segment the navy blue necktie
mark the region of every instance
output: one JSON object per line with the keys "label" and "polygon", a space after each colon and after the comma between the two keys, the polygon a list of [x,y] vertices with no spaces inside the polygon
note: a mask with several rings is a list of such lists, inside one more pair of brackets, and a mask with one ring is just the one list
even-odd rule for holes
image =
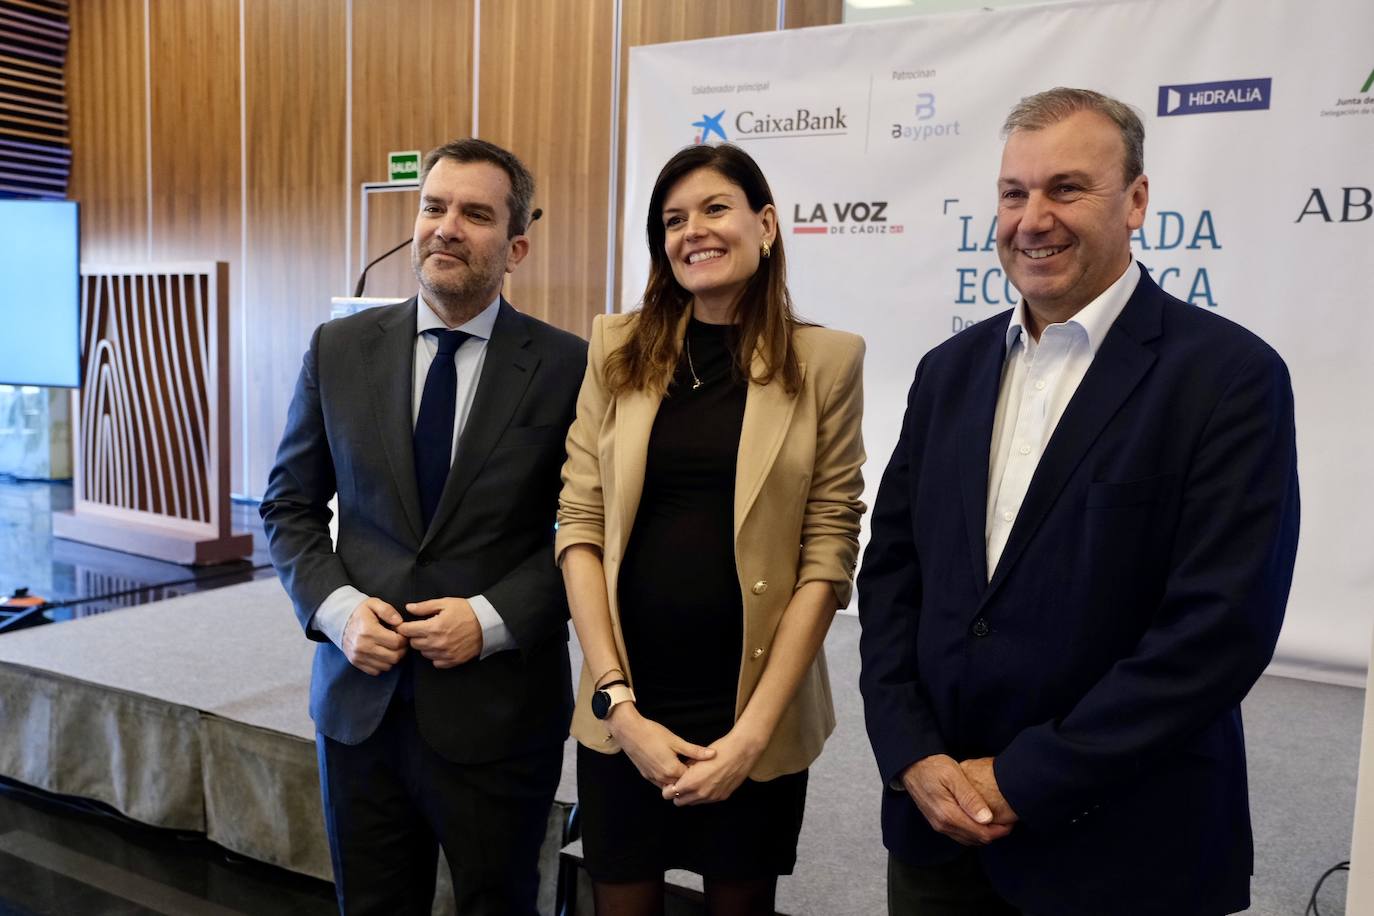
{"label": "navy blue necktie", "polygon": [[424,332],[437,338],[438,349],[431,363],[426,377],[414,432],[414,464],[424,527],[427,531],[438,505],[450,469],[457,400],[457,379],[455,354],[462,342],[472,336],[461,330],[428,329]]}

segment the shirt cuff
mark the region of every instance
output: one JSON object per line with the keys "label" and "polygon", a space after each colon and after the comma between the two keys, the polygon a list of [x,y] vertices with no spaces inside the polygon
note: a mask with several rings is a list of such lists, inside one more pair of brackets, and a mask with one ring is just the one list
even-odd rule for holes
{"label": "shirt cuff", "polygon": [[334,644],[342,650],[342,642],[347,623],[352,613],[367,596],[351,585],[346,585],[338,588],[327,597],[316,610],[308,626],[322,633]]}
{"label": "shirt cuff", "polygon": [[478,659],[484,659],[497,652],[517,648],[506,623],[484,595],[473,595],[468,601],[482,629],[483,646]]}

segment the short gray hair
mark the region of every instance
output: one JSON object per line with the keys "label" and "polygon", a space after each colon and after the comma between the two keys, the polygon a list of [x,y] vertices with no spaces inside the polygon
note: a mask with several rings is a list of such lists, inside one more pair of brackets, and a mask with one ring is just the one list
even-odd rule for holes
{"label": "short gray hair", "polygon": [[513,238],[524,233],[528,225],[535,188],[533,176],[515,154],[492,143],[475,138],[463,138],[451,141],[430,151],[424,158],[420,175],[421,185],[438,160],[449,159],[463,163],[486,162],[501,168],[508,176],[510,188],[507,198],[509,214],[508,237]]}
{"label": "short gray hair", "polygon": [[1125,151],[1123,165],[1124,177],[1127,186],[1144,172],[1144,127],[1135,110],[1125,103],[1092,90],[1073,88],[1057,87],[1022,99],[1011,111],[1004,122],[1002,130],[1004,139],[1016,130],[1039,130],[1053,125],[1081,111],[1092,111],[1109,119],[1119,128]]}

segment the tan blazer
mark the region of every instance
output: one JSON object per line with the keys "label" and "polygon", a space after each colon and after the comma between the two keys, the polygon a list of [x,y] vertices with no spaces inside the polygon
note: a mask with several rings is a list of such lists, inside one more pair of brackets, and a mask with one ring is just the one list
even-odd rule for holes
{"label": "tan blazer", "polygon": [[[799,393],[789,397],[780,382],[749,384],[738,454],[734,507],[735,557],[744,610],[744,641],[735,713],[737,719],[761,677],[779,621],[796,588],[813,581],[831,582],[840,608],[849,604],[858,550],[864,452],[861,435],[863,338],[823,328],[799,327],[793,337],[804,377]],[[579,395],[576,420],[569,431],[556,538],[556,555],[578,543],[601,548],[613,632],[621,666],[633,685],[619,618],[617,578],[642,494],[648,443],[661,397],[641,391],[610,398],[604,376],[606,356],[623,342],[634,314],[598,315],[593,325],[586,375]],[[814,761],[836,722],[823,652],[819,653],[750,775],[760,781],[804,769]],[[590,708],[594,674],[583,665],[572,727],[572,736],[591,749],[612,754],[620,749]],[[680,340],[688,323],[686,314],[678,330]]]}

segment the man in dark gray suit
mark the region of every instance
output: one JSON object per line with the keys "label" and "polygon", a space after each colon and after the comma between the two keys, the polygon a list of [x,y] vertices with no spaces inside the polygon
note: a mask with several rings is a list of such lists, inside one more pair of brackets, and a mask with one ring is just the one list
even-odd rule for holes
{"label": "man in dark gray suit", "polygon": [[[261,510],[274,562],[308,637],[317,641],[309,706],[318,730],[318,755],[339,905],[345,913],[429,913],[439,844],[450,864],[460,914],[534,914],[538,851],[559,775],[571,709],[565,598],[551,549],[565,439],[585,365],[584,341],[517,312],[501,296],[503,280],[527,254],[532,178],[514,154],[486,142],[466,138],[438,148],[425,157],[412,257],[421,293],[408,301],[324,324],[314,331]],[[330,545],[328,501],[338,493],[338,546]]]}

